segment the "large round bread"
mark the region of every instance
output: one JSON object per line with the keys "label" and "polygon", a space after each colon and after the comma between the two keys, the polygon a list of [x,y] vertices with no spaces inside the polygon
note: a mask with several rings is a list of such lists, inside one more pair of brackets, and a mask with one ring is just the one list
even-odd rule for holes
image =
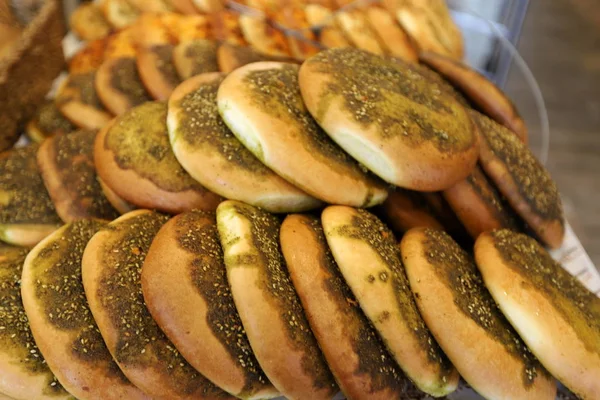
{"label": "large round bread", "polygon": [[411,287],[423,319],[442,348],[456,367],[465,381],[486,399],[555,399],[557,384],[531,353],[504,317],[483,284],[482,278],[469,255],[454,242],[451,237],[442,231],[426,228],[417,228],[406,233],[401,242],[401,251]]}
{"label": "large round bread", "polygon": [[149,399],[146,395],[127,380],[113,360],[96,325],[87,303],[81,276],[81,261],[87,241],[106,224],[89,220],[82,220],[64,226],[43,240],[29,253],[24,263],[21,287],[23,303],[30,325],[33,336],[48,365],[66,390],[79,399]]}
{"label": "large round bread", "polygon": [[467,177],[476,164],[478,152],[478,137],[466,110],[452,97],[437,85],[405,64],[385,59],[358,49],[343,48],[324,51],[306,61],[301,67],[299,79],[302,96],[307,108],[320,125],[335,142],[362,164],[387,182],[408,189],[423,191],[436,191],[445,189]]}
{"label": "large round bread", "polygon": [[127,201],[141,208],[155,209],[173,213],[177,213],[195,208],[214,211],[221,198],[207,190],[186,173],[178,162],[170,147],[167,129],[167,104],[158,102],[148,102],[129,111],[115,120],[98,134],[96,138],[94,154],[97,171],[102,181],[121,197]]}
{"label": "large round bread", "polygon": [[482,234],[475,244],[475,257],[485,283],[499,307],[532,351],[546,368],[581,399],[596,399],[600,391],[600,307],[600,299],[584,287],[580,282],[561,267],[540,244],[530,237],[507,230],[501,230]]}
{"label": "large round bread", "polygon": [[122,216],[94,235],[86,247],[82,263],[83,284],[90,309],[109,351],[127,378],[151,397],[170,399],[215,399],[232,398],[203,377],[187,363],[157,325],[145,305],[140,281],[142,266],[148,250],[154,237],[162,225],[168,220],[166,216],[146,210],[137,210]]}
{"label": "large round bread", "polygon": [[317,207],[320,202],[287,182],[259,161],[231,132],[222,120],[218,112],[217,101],[217,91],[224,78],[222,74],[213,73],[197,76],[186,81],[177,88],[169,100],[168,120],[169,136],[173,151],[179,162],[193,178],[212,191],[228,199],[239,200],[262,208],[271,212],[295,212]]}
{"label": "large round bread", "polygon": [[63,115],[72,123],[78,127],[84,129],[99,129],[107,123],[111,117],[110,113],[105,110],[103,105],[99,99],[100,94],[96,92],[94,85],[96,78],[96,71],[90,71],[90,72],[78,74],[71,74],[63,83],[59,89],[55,99],[58,108]]}
{"label": "large round bread", "polygon": [[71,222],[75,220],[87,218],[96,218],[110,221],[116,218],[119,214],[112,206],[104,194],[97,179],[93,156],[94,141],[96,136],[96,131],[83,130],[67,135],[57,136],[47,139],[40,147],[37,153],[37,160],[45,186],[52,200],[58,214],[64,222]]}
{"label": "large round bread", "polygon": [[542,164],[537,160],[529,148],[520,141],[511,131],[479,113],[472,111],[471,115],[477,126],[480,133],[480,161],[482,167],[488,176],[514,209],[540,238],[546,244],[552,248],[559,248],[564,240],[565,226],[562,204],[556,184]]}
{"label": "large round bread", "polygon": [[388,197],[381,207],[382,213],[387,224],[397,233],[402,233],[416,227],[428,227],[442,229],[444,228],[422,194],[418,192],[397,188],[393,191],[391,191]]}
{"label": "large round bread", "polygon": [[233,301],[227,280],[226,271],[214,213],[198,211],[191,211],[174,217],[163,226],[153,241],[143,265],[141,279],[145,302],[152,316],[175,346],[193,367],[218,386],[237,397],[245,399],[262,399],[276,397],[278,393],[263,373],[252,351]]}
{"label": "large round bread", "polygon": [[274,386],[286,397],[292,399],[330,399],[337,391],[337,386],[312,333],[298,297],[290,280],[279,245],[279,235],[280,221],[277,217],[259,209],[237,201],[227,201],[220,204],[217,210],[217,224],[221,243],[223,247],[228,280],[234,301],[251,346],[261,367]]}
{"label": "large round bread", "polygon": [[528,135],[527,128],[524,121],[519,114],[516,108],[509,98],[493,83],[485,77],[461,62],[432,52],[424,52],[420,54],[420,58],[424,63],[437,71],[467,96],[477,108],[482,110],[486,114],[515,133],[526,144],[528,140]]}
{"label": "large round bread", "polygon": [[39,145],[30,145],[23,148],[13,149],[0,154],[0,207],[0,240],[12,244],[24,246],[33,246],[42,239],[61,225],[61,221],[45,188],[36,160],[36,155]]}
{"label": "large round bread", "polygon": [[205,39],[196,39],[179,43],[173,50],[173,64],[179,76],[182,80],[186,80],[196,75],[206,73],[219,71],[219,66],[217,60],[217,42]]}
{"label": "large round bread", "polygon": [[73,398],[58,382],[46,363],[33,338],[21,297],[20,284],[22,273],[23,264],[29,250],[25,248],[11,247],[0,247],[0,389],[0,393],[17,400],[29,400],[33,399],[46,400],[64,400]]}
{"label": "large round bread", "polygon": [[478,165],[466,179],[458,183],[443,192],[444,197],[454,212],[458,217],[469,234],[475,239],[482,233],[488,231],[502,228],[517,229],[517,221],[513,212],[504,202],[497,190],[489,181]]}
{"label": "large round bread", "polygon": [[434,396],[443,396],[452,392],[457,388],[459,376],[431,335],[420,315],[412,295],[400,257],[400,252],[392,232],[375,216],[364,210],[341,206],[330,206],[323,211],[322,222],[328,244],[343,276],[365,314],[379,334],[393,357],[400,367],[419,389]]}
{"label": "large round bread", "polygon": [[298,84],[298,67],[293,64],[270,62],[263,62],[247,65],[231,73],[219,87],[218,96],[219,111],[225,122],[240,141],[261,161],[285,179],[318,199],[331,203],[367,207],[380,203],[385,200],[387,193],[384,186],[380,181],[364,172],[355,161],[334,143],[317,125],[304,106]]}
{"label": "large round bread", "polygon": [[343,278],[327,244],[321,223],[317,217],[313,216],[296,214],[287,216],[282,225],[280,237],[282,251],[293,283],[305,311],[309,324],[342,391],[348,399],[374,399],[408,398],[414,399],[427,396],[416,388],[400,370],[360,308],[353,295]]}

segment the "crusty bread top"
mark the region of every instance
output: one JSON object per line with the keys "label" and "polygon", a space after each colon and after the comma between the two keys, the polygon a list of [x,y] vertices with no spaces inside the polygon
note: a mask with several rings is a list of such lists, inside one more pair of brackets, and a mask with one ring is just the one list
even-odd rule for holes
{"label": "crusty bread top", "polygon": [[[98,71],[95,84],[98,94],[107,108],[116,115],[120,115],[128,109],[151,100],[150,96],[146,90],[140,78],[136,64],[136,58],[132,57],[119,57],[105,61]],[[118,101],[120,104],[112,105],[113,101]],[[112,99],[117,96],[117,100]]]}
{"label": "crusty bread top", "polygon": [[[46,137],[58,134],[63,134],[72,132],[76,130],[76,127],[67,119],[61,114],[53,100],[47,100],[43,105],[38,108],[34,117],[27,126],[27,133],[30,138],[36,142],[42,142]],[[32,130],[36,131],[38,132],[32,132]]]}
{"label": "crusty bread top", "polygon": [[173,53],[175,46],[169,43],[162,43],[139,49],[136,58],[136,62],[139,75],[144,85],[153,98],[157,100],[166,101],[176,86],[181,82],[177,71],[173,63]]}
{"label": "crusty bread top", "polygon": [[[20,284],[23,264],[29,250],[24,248],[16,247],[1,247],[0,253],[0,373],[4,379],[0,379],[0,391],[18,399],[27,399],[35,397],[41,399],[63,399],[70,396],[58,382],[48,367],[33,338],[21,299]],[[19,372],[9,373],[5,368],[15,369],[15,365]],[[11,380],[11,376],[17,378],[17,382]]]}
{"label": "crusty bread top", "polygon": [[201,39],[197,39],[179,43],[175,48],[173,52],[173,63],[181,79],[185,80],[199,74],[219,71],[219,66],[217,60],[217,43],[211,40]]}
{"label": "crusty bread top", "polygon": [[25,147],[13,149],[0,154],[0,200],[0,224],[35,224],[58,225],[62,222],[57,214],[44,185],[36,160],[36,155],[39,145],[30,145]]}
{"label": "crusty bread top", "polygon": [[79,102],[93,107],[99,110],[104,110],[104,107],[99,98],[96,92],[95,85],[96,71],[90,71],[90,72],[75,74],[70,74],[58,91],[55,101],[60,110],[62,105],[63,105],[72,101]]}

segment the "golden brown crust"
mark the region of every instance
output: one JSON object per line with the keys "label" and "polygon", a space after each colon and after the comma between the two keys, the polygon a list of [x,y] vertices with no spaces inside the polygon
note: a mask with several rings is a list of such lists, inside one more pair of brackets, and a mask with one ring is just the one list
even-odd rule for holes
{"label": "golden brown crust", "polygon": [[407,34],[397,23],[395,19],[389,12],[382,8],[375,6],[371,6],[365,10],[365,16],[368,24],[375,34],[384,49],[386,54],[403,59],[405,61],[415,63],[419,61],[418,53]]}
{"label": "golden brown crust", "polygon": [[262,208],[271,212],[295,212],[318,207],[321,203],[292,185],[277,175],[263,164],[238,141],[220,118],[217,107],[217,89],[224,78],[223,74],[211,73],[197,76],[186,81],[177,88],[169,100],[168,122],[171,145],[174,153],[180,163],[192,177],[210,190],[226,198],[245,202]]}
{"label": "golden brown crust", "polygon": [[261,53],[271,56],[284,57],[289,57],[291,54],[288,43],[284,34],[279,29],[275,28],[268,23],[264,17],[259,17],[252,15],[239,15],[239,23],[245,39],[251,46]]}
{"label": "golden brown crust", "polygon": [[168,99],[174,89],[180,82],[179,76],[173,62],[173,53],[175,46],[171,44],[167,43],[165,44],[159,44],[139,49],[136,58],[136,64],[140,78],[151,97],[156,100],[165,101]]}
{"label": "golden brown crust", "polygon": [[478,136],[466,110],[451,96],[432,81],[415,72],[408,64],[397,61],[393,62],[358,49],[342,48],[324,51],[306,61],[301,67],[299,79],[302,95],[308,110],[330,137],[356,159],[384,180],[397,186],[420,191],[435,191],[445,189],[468,176],[477,161],[478,149]]}
{"label": "golden brown crust", "polygon": [[205,15],[179,15],[181,14],[168,13],[161,16],[162,23],[166,28],[170,36],[175,39],[175,41],[179,43],[199,39],[213,38],[210,29],[210,17]]}
{"label": "golden brown crust", "polygon": [[365,314],[382,338],[392,357],[418,388],[434,396],[442,396],[453,392],[458,385],[459,375],[445,356],[427,328],[416,307],[400,257],[400,253],[392,232],[373,215],[366,211],[342,206],[330,206],[324,210],[321,218],[326,237],[337,265]]}
{"label": "golden brown crust", "polygon": [[72,31],[83,41],[90,41],[106,37],[112,29],[111,26],[104,16],[99,6],[94,3],[80,4],[70,17],[70,26]]}
{"label": "golden brown crust", "polygon": [[70,74],[83,74],[97,70],[103,61],[107,44],[111,41],[106,37],[95,40],[89,42],[75,54],[71,58],[68,62],[68,69]]}
{"label": "golden brown crust", "polygon": [[229,73],[245,65],[256,62],[265,61],[278,61],[293,62],[295,61],[288,58],[283,59],[280,57],[266,55],[258,52],[250,46],[242,46],[228,43],[224,43],[217,49],[217,58],[220,72]]}
{"label": "golden brown crust", "polygon": [[333,14],[329,8],[319,4],[310,4],[305,6],[305,11],[307,20],[311,26],[320,26],[318,33],[319,42],[326,48],[346,47],[350,46],[350,44],[340,29],[336,26]]}
{"label": "golden brown crust", "polygon": [[97,177],[97,179],[103,192],[107,199],[116,210],[121,214],[127,213],[136,209],[136,206],[126,201],[120,197],[109,187],[102,181],[100,177]]}
{"label": "golden brown crust", "polygon": [[386,189],[382,182],[363,171],[357,163],[332,141],[320,128],[312,118],[304,106],[298,84],[298,67],[292,64],[269,62],[262,62],[245,66],[231,73],[221,84],[218,94],[219,111],[225,122],[240,141],[258,158],[266,165],[291,183],[318,199],[335,204],[344,204],[362,207],[378,204],[384,201],[387,195]]}
{"label": "golden brown crust", "polygon": [[77,398],[130,399],[147,399],[149,398],[127,380],[114,362],[103,341],[88,307],[81,278],[81,259],[87,241],[105,224],[88,220],[66,225],[49,236],[37,245],[29,254],[24,263],[21,289],[23,297],[23,302],[35,341],[49,366],[63,386]]}
{"label": "golden brown crust", "polygon": [[201,39],[196,39],[179,43],[173,50],[173,64],[181,80],[185,80],[200,74],[219,71],[219,66],[217,60],[217,43],[211,40]]}
{"label": "golden brown crust", "polygon": [[99,95],[96,91],[95,87],[96,71],[91,71],[83,74],[71,74],[63,83],[59,90],[55,99],[56,104],[61,113],[73,124],[82,129],[99,129],[107,123],[111,117],[110,113],[106,111],[99,99]]}
{"label": "golden brown crust", "polygon": [[334,15],[336,24],[344,34],[347,40],[353,44],[356,47],[374,54],[381,55],[385,54],[385,51],[378,39],[375,33],[371,28],[367,21],[366,15],[362,11],[356,10],[352,10],[350,11],[336,12]]}
{"label": "golden brown crust", "polygon": [[[177,161],[170,148],[166,123],[167,108],[165,103],[150,102],[133,109],[115,120],[100,131],[96,138],[94,153],[94,157],[98,175],[106,185],[112,189],[119,197],[141,208],[155,209],[173,213],[178,213],[195,208],[207,210],[214,210],[222,199],[205,189],[188,175]],[[142,138],[137,134],[140,128],[146,133]]]}
{"label": "golden brown crust", "polygon": [[421,193],[399,188],[394,189],[396,190],[391,191],[386,200],[381,207],[383,213],[385,217],[386,221],[395,232],[400,233],[405,232],[416,227],[427,227],[439,229],[443,229],[442,225]]}
{"label": "golden brown crust", "polygon": [[412,392],[419,393],[398,368],[362,311],[344,280],[330,252],[319,219],[313,216],[295,214],[287,216],[281,227],[280,237],[282,252],[285,258],[290,277],[301,301],[311,328],[337,381],[346,397],[352,399],[381,399],[402,398]]}
{"label": "golden brown crust", "polygon": [[443,192],[444,197],[469,234],[475,239],[484,232],[502,228],[517,229],[517,222],[514,214],[503,201],[495,187],[493,187],[484,174],[478,165],[469,177]]}
{"label": "golden brown crust", "polygon": [[556,394],[556,383],[530,352],[504,317],[487,291],[472,259],[444,232],[431,229],[416,228],[405,234],[401,243],[402,256],[413,293],[422,316],[435,338],[463,377],[478,393],[487,398],[534,399],[554,399]]}
{"label": "golden brown crust", "polygon": [[194,6],[194,4],[193,0],[170,0],[171,3],[173,7],[176,11],[185,15],[194,15],[199,14],[199,10]]}
{"label": "golden brown crust", "polygon": [[208,16],[211,35],[216,40],[225,44],[230,44],[240,46],[247,46],[248,44],[242,31],[239,19],[239,14],[234,11],[225,9],[218,12],[211,14]]}
{"label": "golden brown crust", "polygon": [[505,229],[482,234],[475,244],[475,258],[487,287],[503,312],[532,351],[546,368],[581,399],[592,399],[596,397],[600,391],[600,302],[597,296],[590,292],[575,278],[566,271],[532,238]]}
{"label": "golden brown crust", "polygon": [[472,111],[471,115],[480,133],[480,162],[483,169],[513,208],[545,243],[552,248],[559,248],[563,241],[565,230],[562,204],[556,184],[542,164],[537,160],[528,147],[521,142],[511,131],[479,113]]}
{"label": "golden brown crust", "polygon": [[330,399],[338,390],[310,329],[303,310],[287,272],[284,261],[279,249],[279,222],[278,218],[254,207],[233,201],[226,201],[217,208],[217,224],[223,248],[228,280],[235,303],[250,343],[258,361],[271,382],[285,397],[303,399]]}
{"label": "golden brown crust", "polygon": [[213,382],[231,394],[244,399],[262,399],[279,395],[259,367],[245,334],[229,289],[221,246],[219,240],[214,213],[191,211],[174,217],[163,226],[154,239],[144,262],[141,279],[144,298],[150,312],[157,323],[185,358],[190,361],[191,365]]}
{"label": "golden brown crust", "polygon": [[296,31],[301,37],[290,34],[286,35],[292,57],[298,60],[304,60],[320,51],[321,49],[314,34],[310,29],[310,25],[307,20],[303,7],[296,6],[288,4],[274,14],[274,20],[279,24],[287,29]]}
{"label": "golden brown crust", "polygon": [[104,0],[99,4],[106,18],[115,29],[121,29],[133,24],[141,14],[141,12],[138,8],[133,6],[128,0]]}
{"label": "golden brown crust", "polygon": [[104,60],[123,57],[135,57],[136,53],[136,43],[139,39],[138,30],[135,23],[135,25],[125,28],[107,37],[103,56]]}
{"label": "golden brown crust", "polygon": [[519,114],[516,108],[509,98],[492,82],[468,66],[453,59],[445,57],[441,55],[429,52],[420,53],[420,59],[426,64],[437,71],[458,88],[472,101],[475,106],[493,119],[510,129],[526,144],[528,140],[527,128],[524,121]]}
{"label": "golden brown crust", "polygon": [[76,130],[75,126],[62,115],[55,103],[54,100],[47,100],[39,107],[35,115],[26,127],[26,134],[34,142],[40,143],[47,138],[59,134],[64,134],[72,132]]}
{"label": "golden brown crust", "polygon": [[224,8],[224,1],[220,0],[192,0],[195,6],[200,12],[208,14],[220,11]]}
{"label": "golden brown crust", "polygon": [[129,380],[153,398],[184,399],[232,399],[194,370],[177,351],[156,324],[145,306],[140,282],[141,268],[149,247],[155,235],[168,218],[162,215],[146,210],[138,210],[127,214],[114,221],[95,235],[86,246],[82,262],[82,270],[83,282],[89,307],[108,348],[113,357]]}
{"label": "golden brown crust", "polygon": [[174,10],[171,4],[171,0],[128,0],[132,6],[136,7],[143,13],[164,13],[169,12]]}

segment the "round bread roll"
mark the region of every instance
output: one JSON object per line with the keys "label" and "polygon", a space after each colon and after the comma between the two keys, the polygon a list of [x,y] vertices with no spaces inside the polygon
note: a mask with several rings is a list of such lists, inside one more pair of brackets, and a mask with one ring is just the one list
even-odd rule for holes
{"label": "round bread roll", "polygon": [[291,55],[288,43],[283,32],[269,24],[264,17],[253,15],[240,15],[239,20],[240,28],[247,42],[255,49],[259,52],[270,56],[287,57]]}
{"label": "round bread roll", "polygon": [[24,263],[21,287],[23,303],[30,325],[33,336],[48,365],[64,388],[79,399],[149,399],[146,395],[130,383],[121,372],[109,353],[88,307],[81,276],[81,262],[84,250],[90,238],[106,224],[96,221],[82,220],[64,226],[40,242],[28,255]]}
{"label": "round bread roll", "polygon": [[262,399],[276,397],[278,393],[263,373],[252,351],[233,301],[227,280],[226,271],[214,213],[199,211],[191,211],[174,217],[163,226],[154,239],[144,262],[141,279],[145,302],[154,319],[174,345],[195,369],[224,390],[239,398],[248,399]]}
{"label": "round bread roll", "polygon": [[236,139],[219,116],[217,105],[217,91],[224,78],[222,74],[212,73],[197,76],[186,81],[179,86],[170,98],[168,116],[169,136],[174,154],[180,163],[192,177],[210,190],[228,199],[239,200],[262,208],[271,212],[289,212],[300,211],[318,207],[321,203],[292,185],[277,175],[262,163]]}
{"label": "round bread roll", "polygon": [[64,222],[71,222],[78,219],[91,218],[110,220],[117,218],[119,214],[104,195],[97,179],[93,156],[94,141],[96,136],[96,131],[89,131],[83,130],[67,135],[57,136],[47,139],[40,147],[37,153],[37,160],[45,186],[52,200],[58,214]]}
{"label": "round bread roll", "polygon": [[542,241],[552,248],[559,248],[563,241],[565,230],[564,218],[562,204],[556,184],[542,164],[538,161],[526,145],[521,142],[511,131],[479,113],[472,111],[471,115],[477,126],[480,133],[481,141],[480,162],[484,170],[515,211],[519,214]]}
{"label": "round bread roll", "polygon": [[151,100],[151,98],[141,80],[137,70],[135,57],[117,57],[109,59],[103,63],[96,73],[95,86],[98,95],[105,107],[115,115],[120,116],[130,109]]}
{"label": "round bread roll", "polygon": [[76,126],[82,129],[99,129],[107,123],[111,119],[111,115],[104,108],[95,89],[94,84],[96,77],[96,72],[93,71],[81,74],[72,74],[64,81],[57,94],[55,101],[60,112],[72,123]]}
{"label": "round bread roll", "polygon": [[367,207],[383,202],[388,195],[384,184],[363,171],[356,162],[334,143],[329,138],[314,121],[304,106],[298,85],[298,66],[291,64],[268,62],[249,64],[233,72],[225,79],[219,88],[217,99],[220,113],[224,121],[240,141],[258,158],[266,165],[288,181],[316,198],[331,203]]}
{"label": "round bread roll", "polygon": [[116,29],[121,29],[131,25],[137,20],[141,13],[139,9],[131,4],[129,0],[103,0],[99,3],[105,17],[112,26]]}
{"label": "round bread roll", "polygon": [[421,392],[408,380],[397,366],[368,320],[364,315],[342,276],[327,244],[322,227],[318,218],[313,216],[295,214],[287,216],[281,227],[281,247],[292,281],[306,313],[307,319],[332,372],[346,397],[350,399],[360,399],[425,398],[425,394]]}
{"label": "round bread roll", "polygon": [[395,232],[400,233],[405,232],[416,227],[427,227],[439,229],[443,229],[442,225],[439,221],[424,197],[421,193],[399,188],[397,188],[393,191],[391,191],[388,197],[381,207],[381,209],[386,221]]}
{"label": "round bread roll", "polygon": [[36,162],[36,155],[39,145],[30,145],[25,147],[13,149],[0,154],[0,207],[0,240],[16,245],[25,246],[33,246],[61,225],[61,221],[46,190]]}
{"label": "round bread roll", "polygon": [[105,184],[103,182],[100,177],[96,176],[97,180],[105,197],[109,201],[113,208],[121,214],[127,213],[136,209],[134,205],[126,201],[120,197],[111,189]]}
{"label": "round bread roll", "polygon": [[83,41],[90,41],[102,38],[108,36],[112,28],[99,7],[96,3],[84,3],[77,7],[70,17],[70,26],[72,31]]}
{"label": "round bread roll", "polygon": [[501,310],[542,364],[574,393],[582,399],[596,399],[600,391],[600,309],[600,299],[584,287],[580,282],[561,267],[540,244],[528,236],[507,230],[499,230],[482,234],[475,244],[475,258],[486,285]]}
{"label": "round bread roll", "polygon": [[140,281],[142,266],[148,250],[154,237],[162,225],[168,220],[167,216],[145,210],[137,210],[122,216],[92,237],[85,249],[82,262],[83,283],[90,309],[109,351],[123,372],[131,382],[153,398],[178,399],[229,399],[232,398],[203,377],[188,364],[156,324],[145,305]]}
{"label": "round bread roll", "polygon": [[26,127],[26,135],[34,142],[40,143],[48,137],[60,134],[70,133],[76,130],[75,126],[61,114],[53,100],[46,100],[38,109],[35,115]]}
{"label": "round bread roll", "polygon": [[23,264],[29,250],[24,248],[12,247],[0,247],[0,393],[17,400],[29,400],[33,399],[48,400],[74,399],[58,382],[46,363],[33,338],[26,313],[22,303],[20,286]]}
{"label": "round bread roll", "polygon": [[228,280],[234,301],[251,346],[261,367],[274,386],[286,397],[292,399],[330,399],[338,389],[309,326],[300,302],[289,277],[279,246],[279,236],[280,220],[276,217],[250,205],[234,201],[225,201],[217,208],[217,224],[221,243],[223,247]]}
{"label": "round bread roll", "polygon": [[129,111],[115,120],[99,133],[96,138],[94,156],[98,174],[104,183],[112,189],[119,197],[141,208],[156,209],[174,214],[195,208],[207,210],[215,210],[221,198],[207,190],[190,177],[177,161],[170,147],[166,123],[167,107],[165,103],[155,102],[148,102]]}
{"label": "round bread roll", "polygon": [[404,30],[400,27],[394,17],[386,10],[380,7],[372,6],[365,10],[365,16],[368,24],[381,44],[386,54],[396,57],[398,57],[407,62],[418,63],[419,58],[418,53],[411,40]]}
{"label": "round bread roll", "polygon": [[480,167],[476,167],[471,175],[464,180],[443,192],[444,197],[469,234],[475,239],[482,233],[488,231],[502,228],[517,229],[517,221],[512,211],[504,203],[496,188],[491,185]]}
{"label": "round bread roll", "polygon": [[337,25],[341,30],[348,41],[354,45],[354,47],[367,51],[373,54],[381,55],[385,54],[385,51],[378,39],[376,34],[371,28],[364,13],[362,11],[354,9],[346,11],[336,12],[334,16]]}
{"label": "round bread roll", "polygon": [[186,80],[194,76],[199,74],[219,71],[219,66],[217,60],[217,43],[211,40],[199,39],[179,43],[173,50],[173,64],[179,76],[182,80]]}
{"label": "round bread roll", "polygon": [[307,20],[312,27],[320,27],[318,32],[319,42],[326,48],[347,47],[351,45],[345,37],[342,31],[335,23],[333,13],[330,8],[320,4],[309,4],[305,6],[305,11]]}
{"label": "round bread roll", "polygon": [[445,189],[468,176],[477,162],[478,150],[478,137],[467,112],[459,103],[433,83],[403,64],[393,62],[357,49],[343,48],[324,51],[306,61],[300,69],[300,88],[307,108],[333,140],[357,160],[385,181],[404,188],[421,191],[436,191]]}
{"label": "round bread roll", "polygon": [[455,86],[461,90],[471,100],[474,105],[495,120],[508,128],[516,134],[522,142],[527,143],[528,139],[528,135],[527,128],[524,121],[519,114],[516,108],[509,98],[493,83],[485,77],[466,65],[453,59],[437,54],[430,52],[425,52],[420,54],[421,60],[427,65],[436,70]]}
{"label": "round bread roll", "polygon": [[163,43],[141,48],[139,50],[136,58],[137,66],[140,78],[152,98],[163,101],[168,99],[174,89],[180,82],[179,76],[173,62],[173,53],[175,46],[169,43]]}
{"label": "round bread roll", "polygon": [[416,228],[406,233],[401,242],[401,251],[411,287],[424,320],[442,348],[470,386],[486,399],[555,399],[556,385],[554,380],[540,364],[506,320],[485,287],[478,271],[469,255],[444,232],[428,228]]}
{"label": "round bread roll", "polygon": [[88,42],[68,60],[68,72],[73,75],[85,74],[97,70],[103,62],[107,45],[113,40],[110,36]]}
{"label": "round bread roll", "polygon": [[419,389],[434,396],[443,396],[452,392],[457,388],[459,376],[431,335],[419,313],[410,289],[400,257],[400,253],[392,232],[375,216],[366,211],[342,206],[330,206],[323,211],[322,222],[328,244],[341,272],[365,314],[379,334],[389,351],[400,367]]}

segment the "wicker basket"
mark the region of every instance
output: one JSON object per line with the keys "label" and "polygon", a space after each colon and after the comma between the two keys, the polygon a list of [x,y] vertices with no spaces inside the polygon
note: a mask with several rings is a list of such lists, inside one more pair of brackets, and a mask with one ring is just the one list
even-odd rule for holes
{"label": "wicker basket", "polygon": [[62,8],[57,0],[45,0],[38,13],[26,27],[18,40],[0,60],[0,151],[10,148],[20,135],[23,126],[34,113],[43,100],[50,89],[53,81],[64,67],[64,59],[61,42],[65,32],[65,26]]}

